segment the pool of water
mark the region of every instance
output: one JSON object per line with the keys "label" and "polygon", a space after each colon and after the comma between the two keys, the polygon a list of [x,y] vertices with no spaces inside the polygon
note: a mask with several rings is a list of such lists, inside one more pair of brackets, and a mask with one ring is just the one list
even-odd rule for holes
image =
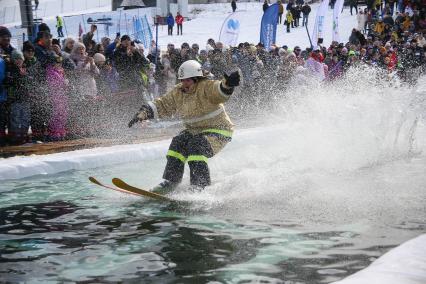
{"label": "pool of water", "polygon": [[[365,70],[331,86],[309,86],[307,81],[297,85],[298,94],[282,94],[287,99],[251,129],[237,129],[232,142],[218,155],[209,161],[213,184],[200,193],[187,192],[188,177],[172,196],[177,199],[189,201],[189,205],[179,208],[104,189],[90,183],[87,176],[94,176],[108,184],[112,177],[119,177],[131,184],[148,188],[159,183],[166,159],[155,154],[140,158],[141,151],[127,164],[98,167],[117,156],[79,160],[76,156],[51,159],[47,167],[49,173],[73,167],[80,170],[14,180],[2,180],[0,185],[0,278],[2,282],[49,283],[75,282],[186,283],[329,283],[341,279],[367,266],[378,257],[399,244],[426,232],[426,156],[425,89],[412,90],[371,82],[372,75]],[[18,169],[26,176],[33,172],[28,163]],[[97,152],[83,152],[95,156]]]}
{"label": "pool of water", "polygon": [[[191,205],[177,208],[104,189],[88,183],[87,175],[94,175],[106,182],[117,175],[134,184],[141,186],[141,177],[145,177],[145,185],[155,184],[164,164],[163,159],[85,171],[77,171],[54,175],[3,182],[0,212],[0,277],[3,281],[35,283],[78,281],[87,282],[144,281],[160,283],[305,283],[327,283],[341,279],[365,267],[382,254],[402,242],[425,232],[425,208],[426,194],[422,185],[426,184],[426,177],[420,172],[426,163],[424,155],[406,160],[402,159],[345,174],[341,173],[332,176],[328,173],[305,170],[298,179],[277,180],[280,185],[258,188],[246,186],[240,177],[241,186],[233,186],[233,180],[221,179],[203,193],[189,194],[183,185],[173,197],[192,201]],[[249,172],[244,176],[249,179],[257,173]]]}

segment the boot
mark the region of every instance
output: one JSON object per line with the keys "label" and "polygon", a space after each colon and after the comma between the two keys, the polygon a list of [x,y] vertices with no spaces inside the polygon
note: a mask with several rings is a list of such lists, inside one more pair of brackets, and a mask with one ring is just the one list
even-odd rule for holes
{"label": "boot", "polygon": [[190,185],[188,189],[192,192],[194,193],[198,193],[203,191],[204,190],[204,186],[198,185]]}
{"label": "boot", "polygon": [[163,195],[167,194],[171,192],[177,187],[179,183],[178,182],[174,182],[167,180],[165,180],[158,185],[154,187],[151,191],[155,193]]}

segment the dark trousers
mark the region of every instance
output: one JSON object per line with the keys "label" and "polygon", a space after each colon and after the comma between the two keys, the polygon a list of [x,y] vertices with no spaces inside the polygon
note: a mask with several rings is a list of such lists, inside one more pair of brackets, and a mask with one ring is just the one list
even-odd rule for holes
{"label": "dark trousers", "polygon": [[168,26],[168,35],[172,35],[173,33],[173,26]]}
{"label": "dark trousers", "polygon": [[19,143],[17,144],[23,143],[26,141],[30,124],[31,119],[30,102],[15,102],[11,104],[10,113],[10,125],[9,134],[10,138],[13,143]]}
{"label": "dark trousers", "polygon": [[282,22],[282,15],[284,14],[280,13],[279,14],[279,21],[278,21],[280,25]]}
{"label": "dark trousers", "polygon": [[45,140],[45,138],[47,134],[47,129],[50,116],[50,105],[49,105],[44,101],[40,101],[42,102],[33,102],[31,105],[31,123],[32,137],[34,141],[38,141],[37,140],[41,141]]}
{"label": "dark trousers", "polygon": [[[164,171],[163,178],[170,181],[180,183],[183,177],[185,162],[188,162],[190,170],[190,181],[191,185],[195,185],[203,187],[211,184],[209,168],[207,163],[207,159],[213,157],[215,153],[207,137],[213,134],[204,133],[196,134],[194,135],[187,131],[183,131],[172,139],[167,156],[167,163]],[[221,137],[220,138],[224,144],[230,141],[231,138]]]}
{"label": "dark trousers", "polygon": [[350,5],[350,13],[352,16],[352,9],[354,8],[357,15],[358,13],[358,9],[357,5]]}
{"label": "dark trousers", "polygon": [[[202,134],[193,135],[187,131],[183,131],[177,136],[172,139],[167,156],[167,163],[164,171],[163,178],[170,181],[177,182],[181,182],[184,172],[185,163],[187,160],[190,170],[190,181],[192,185],[205,186],[210,185],[210,174],[207,162],[200,159],[200,157],[210,158],[213,156],[213,151],[207,139]],[[194,158],[198,156],[198,159]]]}
{"label": "dark trousers", "polygon": [[302,26],[308,25],[308,15],[303,15],[302,20]]}
{"label": "dark trousers", "polygon": [[180,31],[181,36],[182,34],[182,24],[177,24],[177,33],[179,36],[179,29]]}
{"label": "dark trousers", "polygon": [[57,27],[58,38],[59,37],[64,37],[62,29],[64,28],[62,27]]}
{"label": "dark trousers", "polygon": [[9,114],[6,102],[0,102],[0,146],[4,146],[6,143],[6,131],[8,123]]}
{"label": "dark trousers", "polygon": [[290,33],[290,27],[291,23],[287,21],[286,20],[287,32],[288,33]]}

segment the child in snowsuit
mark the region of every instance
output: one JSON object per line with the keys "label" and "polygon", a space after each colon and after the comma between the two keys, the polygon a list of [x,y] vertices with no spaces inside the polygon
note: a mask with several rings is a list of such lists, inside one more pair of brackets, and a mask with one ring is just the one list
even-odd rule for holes
{"label": "child in snowsuit", "polygon": [[285,23],[287,27],[286,31],[287,29],[287,33],[290,33],[290,26],[293,22],[293,16],[290,10],[288,10],[286,16],[286,18]]}

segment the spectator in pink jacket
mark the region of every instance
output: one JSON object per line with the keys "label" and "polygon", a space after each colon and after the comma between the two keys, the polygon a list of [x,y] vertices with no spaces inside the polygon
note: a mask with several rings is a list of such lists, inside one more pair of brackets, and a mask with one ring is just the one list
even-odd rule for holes
{"label": "spectator in pink jacket", "polygon": [[67,86],[68,84],[64,74],[64,70],[62,67],[62,58],[58,56],[54,58],[55,61],[50,63],[47,67],[46,72],[46,76],[47,82],[50,92],[51,108],[52,106],[50,119],[48,127],[49,139],[52,141],[59,141],[64,140],[67,133],[66,129],[66,125],[68,116],[68,107]]}

